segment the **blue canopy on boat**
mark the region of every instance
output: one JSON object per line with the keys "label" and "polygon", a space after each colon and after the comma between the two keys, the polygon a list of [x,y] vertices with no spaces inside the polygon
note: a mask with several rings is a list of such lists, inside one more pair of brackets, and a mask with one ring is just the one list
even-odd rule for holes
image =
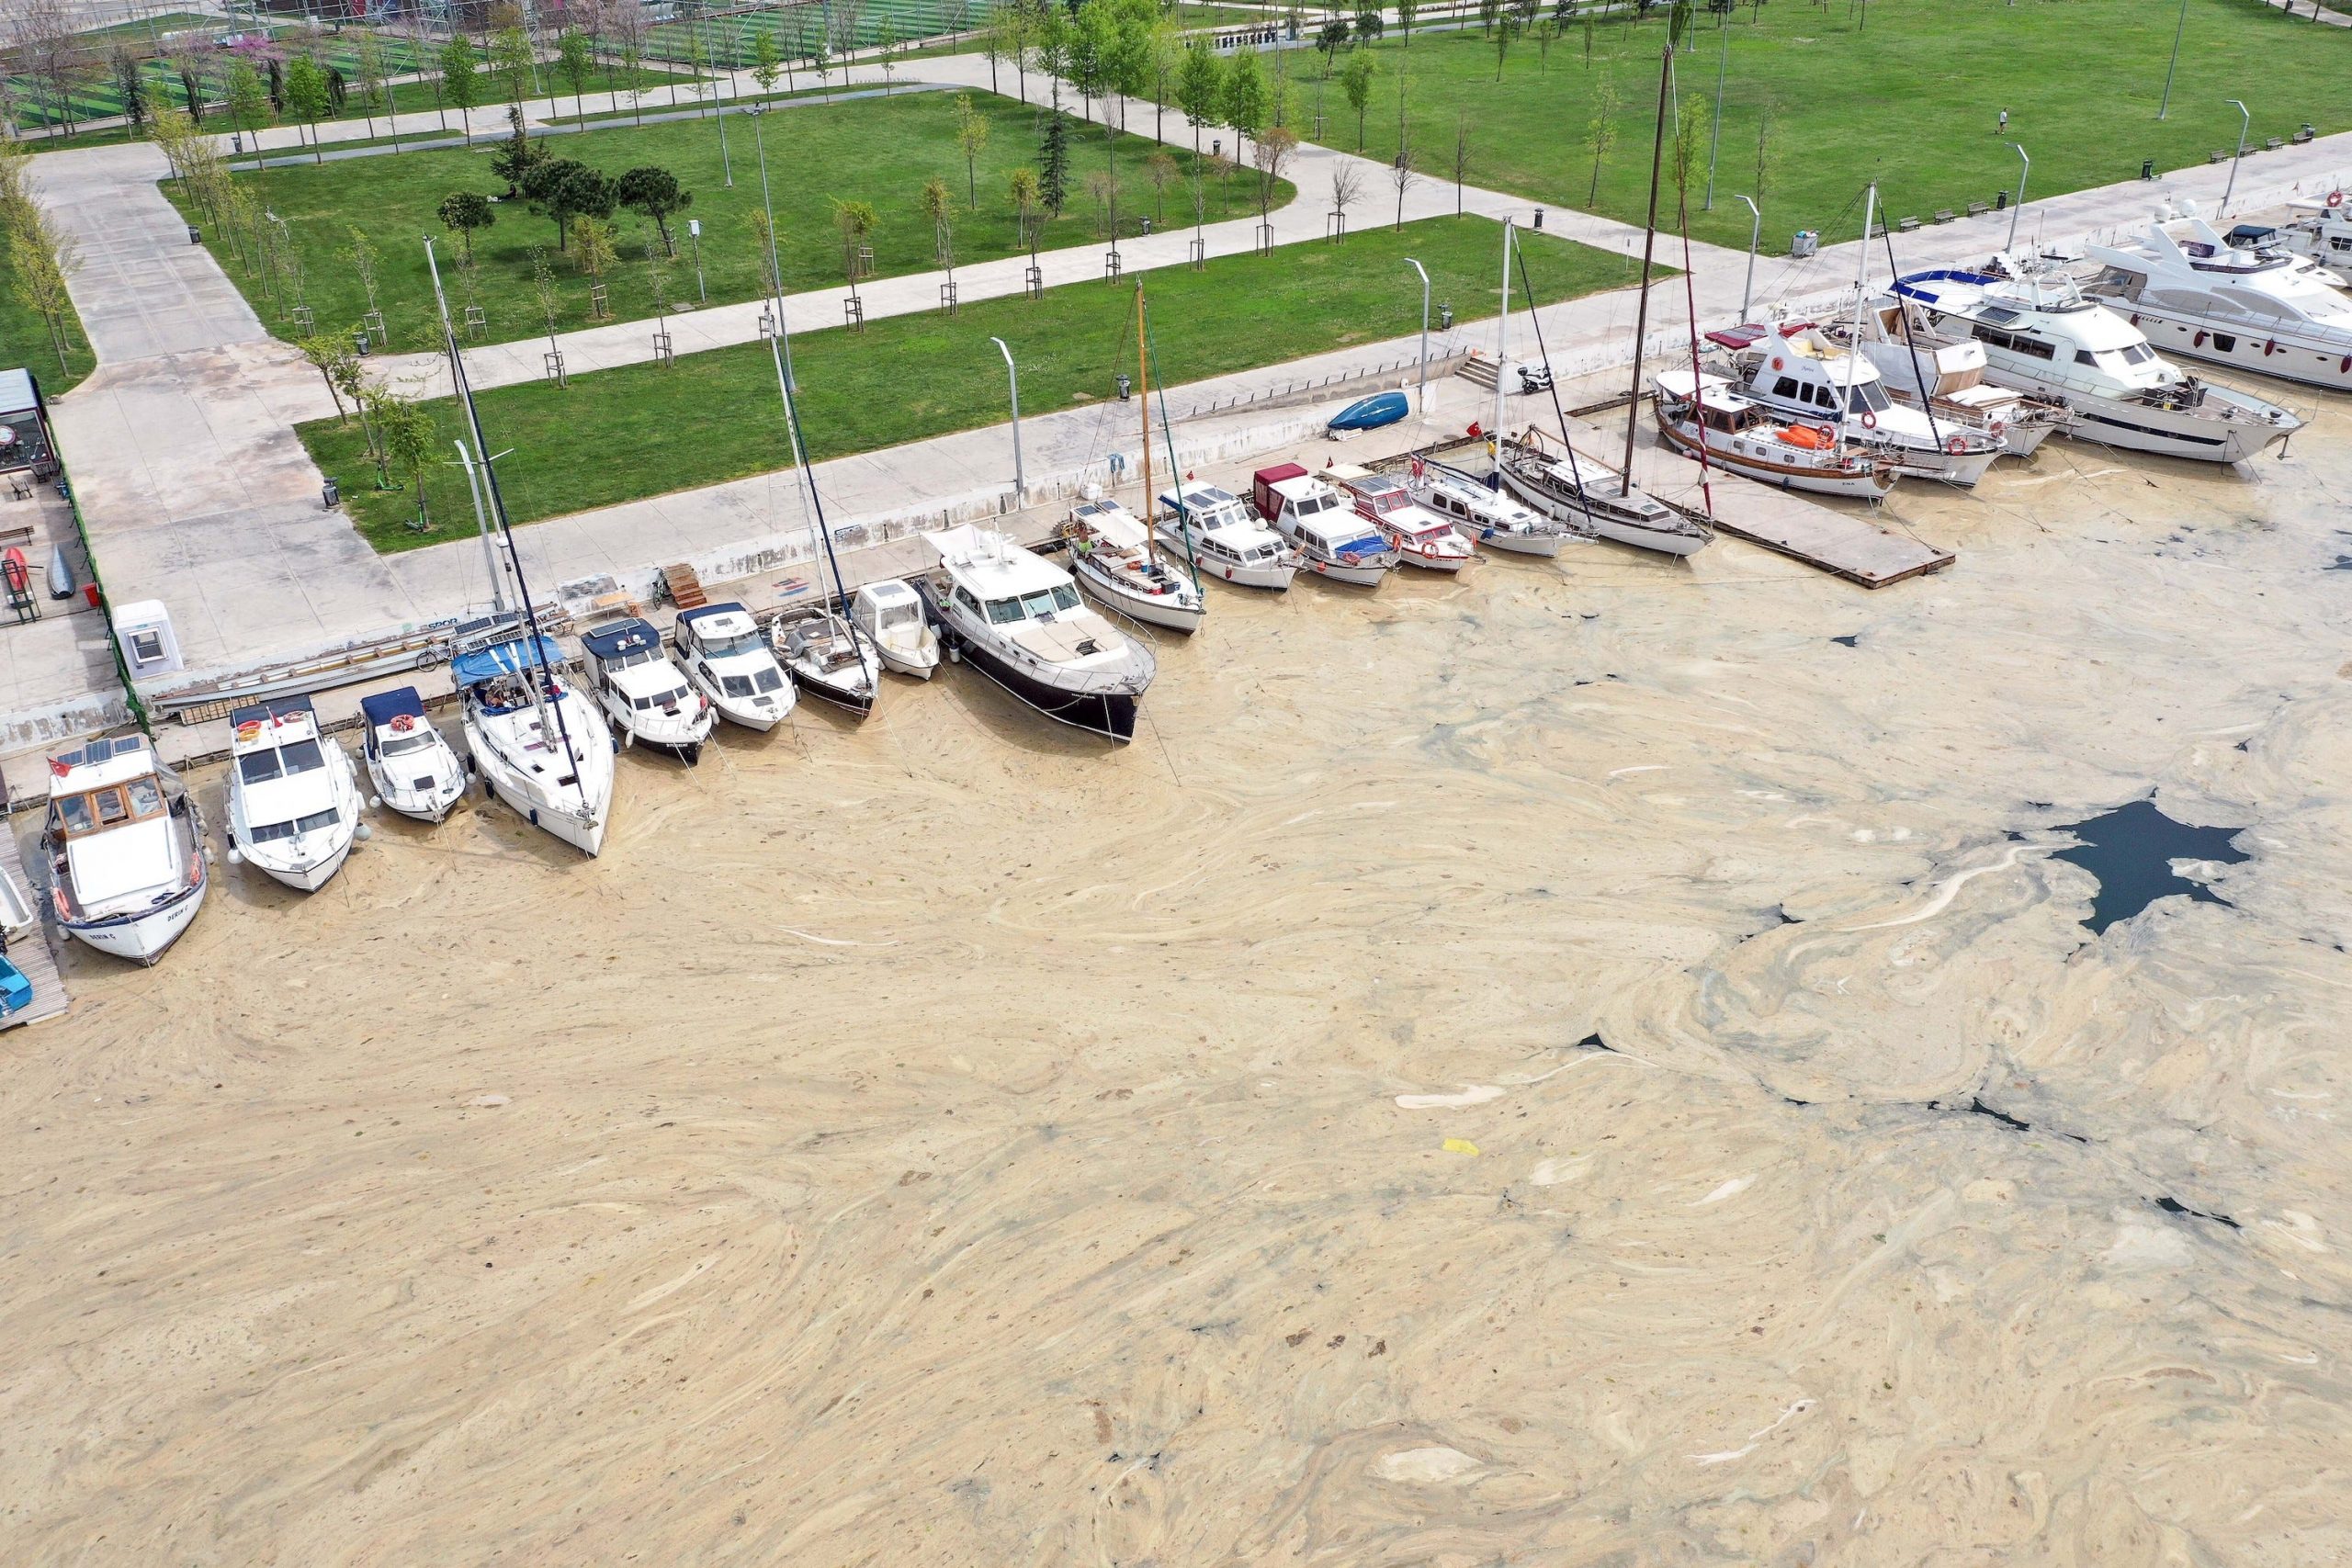
{"label": "blue canopy on boat", "polygon": [[423,717],[425,711],[418,692],[413,687],[402,687],[392,691],[364,696],[361,701],[362,711],[370,728],[383,727],[401,716]]}
{"label": "blue canopy on boat", "polygon": [[1409,401],[1403,393],[1391,391],[1364,398],[1348,406],[1329,422],[1328,428],[1336,431],[1372,430],[1399,422],[1407,417],[1409,412]]}
{"label": "blue canopy on boat", "polygon": [[681,612],[676,619],[682,624],[693,622],[701,618],[726,614],[738,614],[748,613],[744,605],[737,602],[726,602],[708,604]]}
{"label": "blue canopy on boat", "polygon": [[294,694],[269,697],[259,703],[232,709],[230,717],[232,728],[249,722],[269,723],[283,716],[314,713],[313,704],[307,694]]}
{"label": "blue canopy on boat", "polygon": [[646,620],[629,618],[594,628],[582,633],[582,643],[590,654],[601,660],[610,660],[619,656],[659,649],[660,635]]}
{"label": "blue canopy on boat", "polygon": [[504,676],[517,674],[537,662],[552,668],[562,663],[562,651],[552,639],[541,635],[537,639],[538,653],[535,661],[529,637],[518,638],[459,655],[451,661],[452,682],[461,688]]}

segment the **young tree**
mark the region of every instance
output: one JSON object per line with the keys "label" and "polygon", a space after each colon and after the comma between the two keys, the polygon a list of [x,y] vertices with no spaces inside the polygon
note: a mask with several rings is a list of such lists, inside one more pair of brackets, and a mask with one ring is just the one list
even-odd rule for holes
{"label": "young tree", "polygon": [[67,281],[79,268],[76,241],[57,226],[48,211],[28,199],[10,202],[0,221],[5,223],[6,251],[14,275],[13,290],[17,301],[43,319],[59,361],[61,375],[69,374],[70,321],[74,309]]}
{"label": "young tree", "polygon": [[503,28],[492,38],[489,60],[490,72],[503,88],[511,105],[519,105],[529,94],[535,76],[535,53],[527,34],[518,24]]}
{"label": "young tree", "polygon": [[782,57],[772,28],[761,28],[754,31],[752,41],[752,61],[751,73],[762,95],[772,94],[779,76],[784,73]]}
{"label": "young tree", "polygon": [[584,86],[594,71],[595,62],[593,40],[588,34],[576,28],[567,28],[559,39],[556,66],[559,75],[575,93],[575,114],[584,114]]}
{"label": "young tree", "polygon": [[655,221],[665,256],[675,257],[674,240],[667,225],[670,217],[684,211],[692,205],[693,194],[683,188],[673,174],[660,166],[643,166],[627,171],[618,180],[617,196],[620,205]]}
{"label": "young tree", "polygon": [[1267,122],[1268,93],[1265,77],[1255,51],[1242,51],[1233,58],[1226,74],[1220,103],[1221,122],[1236,132],[1238,138],[1254,138]]}
{"label": "young tree", "polygon": [[379,252],[364,231],[355,224],[347,227],[351,243],[339,255],[351,265],[354,276],[361,283],[370,315],[379,310]]}
{"label": "young tree", "polygon": [[1336,53],[1348,45],[1351,32],[1351,23],[1344,17],[1334,15],[1324,22],[1317,36],[1316,48],[1322,60],[1321,74],[1326,80],[1331,74]]}
{"label": "young tree", "polygon": [[954,263],[952,244],[952,195],[944,181],[934,176],[926,180],[920,193],[919,207],[933,226],[935,259],[940,266],[948,271],[952,282]]}
{"label": "young tree", "polygon": [[295,345],[305,360],[320,372],[330,391],[339,426],[348,426],[350,416],[341,396],[358,363],[351,333],[321,333],[299,339]]}
{"label": "young tree", "polygon": [[118,44],[111,54],[117,89],[127,128],[132,137],[137,138],[142,131],[148,118],[147,88],[141,64],[129,50]]}
{"label": "young tree", "polygon": [[876,41],[876,51],[886,81],[885,96],[888,96],[894,82],[898,39],[895,24],[890,16],[886,13],[878,30]]}
{"label": "young tree", "polygon": [[1772,126],[1770,107],[1768,103],[1759,113],[1758,135],[1753,180],[1753,197],[1760,207],[1766,199],[1767,187],[1770,184],[1777,163],[1777,152],[1771,141]]}
{"label": "young tree", "polygon": [[1067,123],[1064,112],[1057,106],[1048,110],[1040,152],[1042,170],[1040,191],[1043,207],[1049,216],[1057,217],[1066,206],[1069,168]]}
{"label": "young tree", "polygon": [[417,400],[381,388],[370,400],[369,413],[384,459],[379,469],[380,481],[386,478],[386,468],[401,473],[406,486],[413,491],[417,509],[413,529],[421,533],[433,528],[425,479],[440,441],[434,419]]}
{"label": "young tree", "polygon": [[1400,150],[1391,168],[1391,176],[1396,197],[1395,229],[1401,233],[1406,197],[1416,177],[1412,153],[1409,148]]}
{"label": "young tree", "polygon": [[1363,174],[1361,164],[1344,160],[1334,160],[1330,171],[1332,210],[1340,219],[1339,236],[1344,242],[1346,210],[1363,194]]}
{"label": "young tree", "polygon": [[512,200],[520,196],[523,181],[532,168],[547,161],[549,155],[545,147],[528,136],[520,107],[510,105],[508,111],[510,132],[508,138],[488,159],[492,172],[506,182],[503,199]]}
{"label": "young tree", "polygon": [[239,59],[231,65],[227,81],[227,100],[232,123],[248,140],[256,137],[258,130],[270,118],[270,104],[261,78],[249,62]]}
{"label": "young tree", "polygon": [[1509,49],[1519,34],[1520,25],[1516,13],[1505,13],[1498,17],[1492,35],[1497,62],[1494,80],[1498,83],[1502,77],[1505,58]]}
{"label": "young tree", "polygon": [[603,219],[611,217],[618,202],[614,180],[573,159],[555,159],[533,165],[522,183],[521,194],[529,200],[533,211],[555,222],[559,231],[559,252],[567,248],[571,220],[582,215]]}
{"label": "young tree", "polygon": [[375,30],[371,28],[360,29],[354,45],[354,75],[369,136],[374,137],[373,117],[380,100],[390,114],[390,106],[387,84],[387,68],[385,52]]}
{"label": "young tree", "polygon": [[453,193],[442,200],[435,210],[446,228],[460,234],[466,258],[472,258],[472,236],[475,230],[492,227],[496,220],[496,208],[481,194],[468,191]]}
{"label": "young tree", "polygon": [[859,248],[878,224],[878,214],[872,205],[864,201],[831,198],[831,206],[836,227],[842,240],[844,273],[854,294],[860,272]]}
{"label": "young tree", "polygon": [[808,57],[810,68],[819,77],[825,103],[830,104],[830,83],[831,55],[826,39],[820,34],[815,41]]}
{"label": "young tree", "polygon": [[1024,166],[1013,170],[1008,180],[1008,194],[1016,214],[1016,242],[1030,249],[1034,259],[1036,243],[1035,232],[1035,220],[1041,203],[1041,184],[1035,170]]}
{"label": "young tree", "polygon": [[1105,208],[1112,199],[1113,180],[1107,173],[1101,171],[1091,171],[1085,175],[1084,186],[1092,206],[1094,232],[1099,237],[1104,233]]}
{"label": "young tree", "polygon": [[1369,44],[1377,41],[1384,34],[1385,26],[1381,7],[1375,4],[1361,4],[1354,18],[1354,29],[1359,44]]}
{"label": "young tree", "polygon": [[1146,175],[1154,191],[1155,202],[1155,221],[1164,222],[1164,200],[1166,188],[1180,177],[1180,168],[1176,159],[1164,148],[1157,148],[1145,160]]}
{"label": "young tree", "polygon": [[1178,71],[1176,84],[1176,102],[1193,132],[1195,160],[1201,155],[1200,134],[1204,127],[1221,123],[1223,75],[1212,52],[1204,47],[1187,51]]}
{"label": "young tree", "polygon": [[1411,32],[1418,16],[1419,0],[1395,0],[1394,7],[1397,14],[1397,23],[1402,46],[1408,51]]}
{"label": "young tree", "polygon": [[1453,174],[1457,194],[1457,218],[1463,213],[1463,193],[1472,146],[1465,116],[1458,113],[1456,133],[1453,155]]}
{"label": "young tree", "polygon": [[782,291],[781,278],[776,264],[780,257],[775,243],[768,216],[763,209],[755,209],[749,213],[745,221],[753,240],[756,262],[762,280],[763,297],[773,297]]}
{"label": "young tree", "polygon": [[968,93],[959,93],[954,101],[956,118],[956,139],[967,164],[967,201],[973,210],[977,210],[977,160],[987,146],[992,127],[989,118],[976,108]]}
{"label": "young tree", "polygon": [[1358,118],[1358,152],[1363,152],[1365,138],[1364,125],[1376,73],[1374,58],[1368,51],[1359,51],[1351,53],[1341,73],[1341,85],[1348,103]]}
{"label": "young tree", "polygon": [[438,57],[438,77],[442,96],[459,111],[465,143],[470,145],[469,111],[480,102],[481,78],[479,73],[480,60],[472,43],[462,32],[456,33],[442,46]]}
{"label": "young tree", "polygon": [[1588,196],[1588,207],[1597,199],[1598,182],[1605,158],[1615,143],[1618,134],[1619,98],[1613,76],[1604,78],[1593,99],[1593,113],[1587,130],[1592,153],[1592,169]]}
{"label": "young tree", "polygon": [[1286,126],[1275,125],[1265,131],[1253,141],[1252,164],[1259,175],[1259,192],[1261,223],[1269,220],[1272,197],[1283,172],[1299,143],[1299,137]]}
{"label": "young tree", "polygon": [[298,55],[287,65],[285,73],[285,98],[288,110],[301,125],[309,127],[315,162],[322,163],[322,152],[318,143],[314,122],[327,115],[329,105],[325,78],[316,62],[306,56]]}
{"label": "young tree", "polygon": [[[582,216],[574,220],[572,227],[572,256],[575,266],[595,283],[601,283],[606,270],[616,262],[616,231],[611,221],[590,216]],[[598,314],[594,309],[594,299],[592,295],[592,314]]]}
{"label": "young tree", "polygon": [[1171,11],[1159,12],[1149,27],[1148,48],[1154,114],[1153,140],[1164,141],[1164,116],[1187,51],[1183,46],[1183,36]]}

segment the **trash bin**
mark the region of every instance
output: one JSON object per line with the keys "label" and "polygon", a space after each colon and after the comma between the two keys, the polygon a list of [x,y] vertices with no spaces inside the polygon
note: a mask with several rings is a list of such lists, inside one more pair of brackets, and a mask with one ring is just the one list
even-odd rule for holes
{"label": "trash bin", "polygon": [[242,134],[241,132],[232,132],[232,154],[242,154],[243,151]]}
{"label": "trash bin", "polygon": [[1792,259],[1807,259],[1817,255],[1819,247],[1819,231],[1808,230],[1797,231],[1792,238],[1790,254]]}
{"label": "trash bin", "polygon": [[322,488],[322,509],[333,510],[339,504],[340,495],[339,485],[336,479],[331,477],[326,479]]}
{"label": "trash bin", "polygon": [[197,226],[189,225],[187,231],[188,241],[191,245],[201,244],[201,235],[200,231]]}
{"label": "trash bin", "polygon": [[354,333],[354,343],[355,352],[361,356],[368,356],[371,351],[371,342],[369,333],[364,328],[356,328]]}
{"label": "trash bin", "polygon": [[1441,330],[1450,330],[1453,323],[1453,314],[1450,304],[1441,303],[1438,308],[1439,324]]}
{"label": "trash bin", "polygon": [[1153,220],[1147,215],[1140,220],[1140,232],[1145,235],[1150,235],[1153,231]]}
{"label": "trash bin", "polygon": [[2156,177],[2153,159],[2143,159],[2140,178],[2143,181],[2154,181]]}
{"label": "trash bin", "polygon": [[1540,231],[1544,229],[1544,209],[1539,207],[1534,209],[1532,225],[1533,229]]}
{"label": "trash bin", "polygon": [[2005,188],[1997,191],[1995,206],[1996,211],[2005,210],[2009,204],[2009,192]]}
{"label": "trash bin", "polygon": [[1115,381],[1118,399],[1124,402],[1131,400],[1132,384],[1130,377],[1123,372],[1115,377]]}

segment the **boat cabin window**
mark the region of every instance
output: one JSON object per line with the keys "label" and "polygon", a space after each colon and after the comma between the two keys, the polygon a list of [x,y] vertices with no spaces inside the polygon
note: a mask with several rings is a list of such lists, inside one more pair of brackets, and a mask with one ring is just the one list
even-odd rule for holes
{"label": "boat cabin window", "polygon": [[707,657],[719,658],[757,653],[765,648],[764,639],[755,632],[705,641],[701,646]]}
{"label": "boat cabin window", "polygon": [[877,627],[884,629],[899,626],[912,626],[920,624],[916,606],[906,604],[896,604],[883,606],[874,619]]}
{"label": "boat cabin window", "polygon": [[238,759],[239,774],[243,783],[255,784],[295,775],[323,766],[323,758],[320,744],[316,739],[303,739],[275,749],[249,753]]}
{"label": "boat cabin window", "polygon": [[433,744],[434,737],[430,732],[420,730],[410,734],[395,735],[380,744],[380,754],[388,757],[412,754],[427,749]]}
{"label": "boat cabin window", "polygon": [[655,708],[683,703],[688,696],[687,690],[683,685],[674,689],[631,699],[635,710],[650,711]]}
{"label": "boat cabin window", "polygon": [[253,826],[249,831],[249,838],[255,843],[269,842],[295,837],[300,834],[333,827],[339,821],[339,815],[334,807],[283,822]]}
{"label": "boat cabin window", "polygon": [[959,585],[955,591],[955,599],[973,615],[981,614],[979,603],[968,590]]}
{"label": "boat cabin window", "polygon": [[153,775],[131,780],[127,784],[110,786],[59,799],[52,803],[52,819],[65,837],[71,838],[159,816],[166,809],[158,782]]}
{"label": "boat cabin window", "polygon": [[1334,508],[1338,505],[1337,497],[1329,495],[1298,497],[1292,503],[1295,511],[1302,516],[1312,515]]}
{"label": "boat cabin window", "polygon": [[773,667],[757,671],[752,680],[757,691],[761,693],[774,692],[783,687],[786,682],[782,671]]}
{"label": "boat cabin window", "polygon": [[1875,382],[1858,382],[1849,389],[1849,412],[1858,413],[1867,412],[1874,413],[1885,412],[1891,404],[1882,386]]}
{"label": "boat cabin window", "polygon": [[1075,588],[1068,584],[1056,584],[1047,589],[1041,589],[1015,597],[988,602],[988,614],[990,624],[1009,624],[1078,608],[1080,601]]}
{"label": "boat cabin window", "polygon": [[1973,333],[1979,342],[1989,346],[1999,347],[2045,360],[2055,359],[2054,345],[2025,334],[2015,334],[1992,327],[1979,325]]}
{"label": "boat cabin window", "polygon": [[1784,377],[1779,378],[1775,385],[1773,393],[1775,397],[1785,399],[1796,399],[1800,397],[1799,384],[1792,378]]}

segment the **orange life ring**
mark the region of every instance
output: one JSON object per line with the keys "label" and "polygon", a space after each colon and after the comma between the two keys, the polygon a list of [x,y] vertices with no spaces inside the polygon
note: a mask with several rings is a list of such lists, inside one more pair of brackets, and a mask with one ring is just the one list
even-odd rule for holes
{"label": "orange life ring", "polygon": [[1874,412],[1865,410],[1861,417],[1861,423],[1865,429],[1875,430],[1878,423]]}
{"label": "orange life ring", "polygon": [[390,726],[394,732],[405,734],[415,728],[415,716],[405,714],[395,716]]}
{"label": "orange life ring", "polygon": [[2340,208],[2344,201],[2344,191],[2337,190],[2330,193],[2326,198],[2325,205],[2331,209]]}
{"label": "orange life ring", "polygon": [[1953,456],[1961,456],[1965,450],[1967,445],[1962,436],[1956,434],[1948,439],[1945,451]]}
{"label": "orange life ring", "polygon": [[1770,361],[1772,370],[1779,371],[1784,368],[1784,361],[1780,357],[1776,356]]}
{"label": "orange life ring", "polygon": [[1836,434],[1832,427],[1826,425],[1814,426],[1815,434],[1826,442],[1834,443],[1836,438]]}
{"label": "orange life ring", "polygon": [[1996,440],[2005,438],[2007,426],[2004,422],[1996,420],[1990,424],[1990,434]]}

